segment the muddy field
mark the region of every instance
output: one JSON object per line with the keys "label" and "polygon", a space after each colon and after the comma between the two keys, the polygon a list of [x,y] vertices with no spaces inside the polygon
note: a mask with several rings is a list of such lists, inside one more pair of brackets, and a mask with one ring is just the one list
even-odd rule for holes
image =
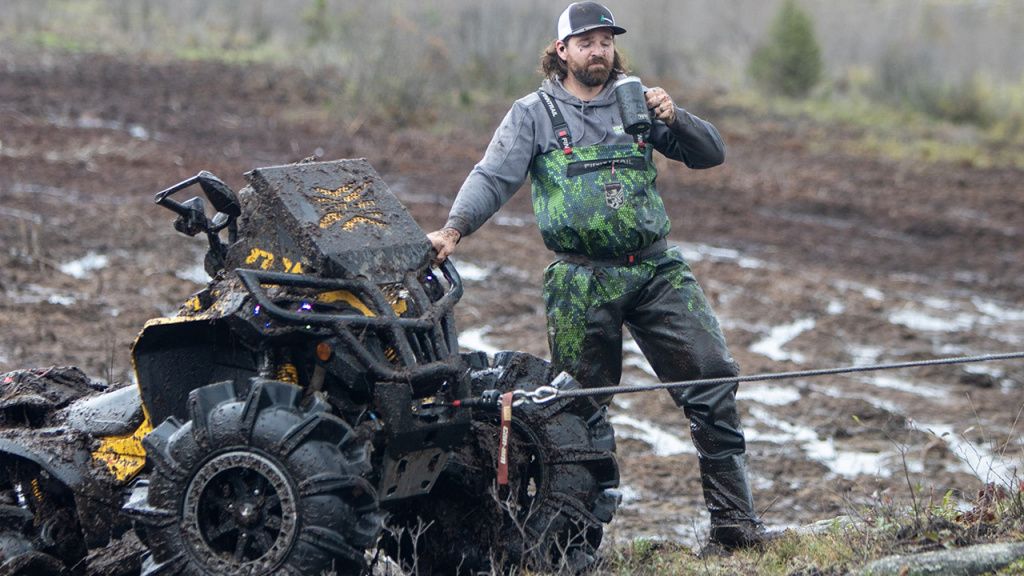
{"label": "muddy field", "polygon": [[[76,365],[100,380],[130,382],[129,344],[146,319],[169,313],[207,281],[201,265],[203,243],[174,233],[171,214],[153,205],[152,193],[207,168],[237,189],[244,185],[243,173],[255,167],[288,163],[315,154],[324,159],[366,156],[426,230],[440,226],[461,180],[479,158],[491,134],[457,131],[443,136],[366,117],[341,118],[323,103],[334,96],[338,81],[252,67],[243,69],[203,63],[141,64],[100,57],[41,59],[0,55],[0,371],[29,366]],[[1024,349],[1024,171],[901,163],[837,153],[855,133],[800,121],[755,117],[704,98],[692,104],[680,93],[676,99],[720,127],[730,151],[726,165],[704,172],[663,164],[659,185],[674,222],[671,239],[683,248],[723,322],[732,350],[746,373],[889,362]],[[967,501],[984,480],[1009,480],[1023,462],[1024,363],[1018,361],[743,385],[740,394],[757,505],[772,526],[792,526],[859,510],[860,504],[906,498],[910,485],[939,499],[950,488]],[[665,393],[617,397],[611,414],[618,434],[624,505],[608,530],[613,542],[643,535],[695,543],[705,536],[707,522],[685,419]],[[456,257],[468,289],[458,314],[463,346],[485,350],[516,349],[547,355],[539,284],[549,258],[534,227],[525,189],[486,227],[462,243]],[[626,383],[653,382],[653,375],[632,340],[626,340]],[[504,102],[493,109],[495,124],[504,112]]]}

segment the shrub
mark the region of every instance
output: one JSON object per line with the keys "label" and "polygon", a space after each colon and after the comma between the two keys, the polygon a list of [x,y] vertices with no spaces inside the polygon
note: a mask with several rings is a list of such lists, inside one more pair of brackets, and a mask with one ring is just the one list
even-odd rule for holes
{"label": "shrub", "polygon": [[810,18],[797,4],[795,0],[785,0],[769,31],[768,39],[754,51],[750,59],[749,73],[758,85],[769,92],[792,97],[805,97],[820,80],[823,68],[820,48],[814,33],[813,24]]}

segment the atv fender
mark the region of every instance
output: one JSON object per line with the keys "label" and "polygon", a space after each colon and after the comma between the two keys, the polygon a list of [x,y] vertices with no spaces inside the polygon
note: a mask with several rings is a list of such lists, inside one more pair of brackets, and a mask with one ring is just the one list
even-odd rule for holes
{"label": "atv fender", "polygon": [[137,387],[129,385],[110,392],[76,401],[66,410],[66,422],[71,428],[95,437],[124,435],[135,431],[144,420],[141,398]]}
{"label": "atv fender", "polygon": [[14,459],[26,460],[34,464],[58,481],[66,486],[74,492],[83,486],[84,482],[83,471],[87,469],[88,464],[83,462],[81,470],[53,455],[30,448],[24,440],[14,440],[6,438],[0,438],[0,472],[5,478],[8,474],[7,470]]}

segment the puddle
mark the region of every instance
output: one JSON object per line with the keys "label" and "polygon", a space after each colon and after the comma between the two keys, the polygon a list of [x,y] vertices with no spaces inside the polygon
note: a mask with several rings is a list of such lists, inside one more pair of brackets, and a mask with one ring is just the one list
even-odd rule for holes
{"label": "puddle", "polygon": [[806,359],[802,354],[795,352],[786,352],[783,347],[801,334],[815,327],[816,321],[812,318],[805,318],[794,322],[790,324],[773,327],[766,338],[751,345],[750,351],[766,356],[775,361],[791,361],[795,363],[803,363]]}
{"label": "puddle", "polygon": [[615,430],[616,437],[635,439],[649,444],[655,456],[669,456],[681,454],[696,454],[696,450],[690,441],[667,431],[649,421],[635,418],[625,414],[616,414],[611,417],[611,422]]}
{"label": "puddle", "polygon": [[92,272],[103,269],[109,265],[109,258],[105,255],[90,251],[83,257],[60,265],[59,270],[63,273],[78,279],[83,279],[91,275]]}

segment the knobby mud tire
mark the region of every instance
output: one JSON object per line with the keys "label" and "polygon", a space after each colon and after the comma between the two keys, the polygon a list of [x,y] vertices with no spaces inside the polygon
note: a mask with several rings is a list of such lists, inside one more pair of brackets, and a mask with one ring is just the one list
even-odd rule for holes
{"label": "knobby mud tire", "polygon": [[168,574],[202,575],[319,574],[333,570],[340,574],[357,574],[364,569],[364,550],[374,545],[382,526],[375,489],[362,477],[369,467],[366,443],[357,441],[348,424],[327,412],[327,404],[317,401],[303,407],[300,388],[283,382],[254,379],[246,392],[237,395],[231,382],[208,385],[191,393],[188,406],[190,420],[184,424],[170,417],[143,440],[153,471],[149,483],[137,486],[125,511],[136,520],[136,531],[152,552],[143,567],[143,575]]}
{"label": "knobby mud tire", "polygon": [[[525,568],[544,571],[579,572],[593,565],[603,534],[603,524],[610,521],[621,497],[616,489],[619,479],[613,431],[603,407],[589,399],[566,399],[539,406],[527,403],[514,409],[509,456],[510,487],[499,490],[496,483],[496,465],[500,430],[498,416],[494,411],[475,411],[472,429],[465,444],[455,451],[431,494],[416,501],[391,517],[383,542],[389,555],[400,561],[405,569],[423,574],[470,574],[482,571],[506,573]],[[492,368],[474,373],[473,392],[479,395],[484,389],[531,390],[551,382],[549,363],[526,353],[499,353]]]}

